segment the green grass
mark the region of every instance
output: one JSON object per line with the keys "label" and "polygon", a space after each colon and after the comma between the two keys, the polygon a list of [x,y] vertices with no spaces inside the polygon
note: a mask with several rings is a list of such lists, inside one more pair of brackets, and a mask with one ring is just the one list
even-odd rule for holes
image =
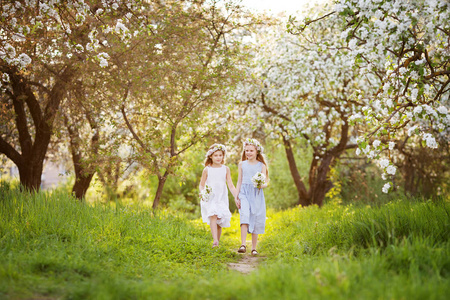
{"label": "green grass", "polygon": [[[296,293],[301,294],[307,292],[312,298],[325,299],[329,296],[338,299],[360,298],[369,299],[445,299],[450,292],[450,202],[435,202],[395,201],[377,208],[369,207],[355,208],[351,206],[344,207],[328,205],[321,209],[314,207],[304,209],[298,208],[272,215],[270,231],[262,249],[270,258],[266,263],[269,270],[261,280],[266,283],[276,281],[274,274],[282,274],[287,283],[294,290],[286,292],[282,297],[294,299]],[[300,277],[302,284],[296,284]]]}
{"label": "green grass", "polygon": [[98,205],[94,206],[79,202],[61,193],[40,193],[31,195],[14,191],[2,190],[0,201],[0,295],[29,296],[33,294],[50,295],[70,295],[89,291],[95,287],[106,285],[105,291],[112,287],[115,295],[122,286],[121,281],[141,282],[148,279],[162,281],[197,276],[209,276],[227,268],[225,263],[236,259],[237,255],[227,250],[226,241],[223,248],[212,250],[209,232],[203,227],[185,220],[178,216],[162,212],[153,213],[150,209],[138,206],[123,207]]}
{"label": "green grass", "polygon": [[60,192],[28,194],[1,185],[0,190],[0,298],[11,299],[43,298],[48,299],[319,299],[445,299],[450,292],[450,206],[449,202],[398,201],[377,207],[362,207],[327,205],[320,209],[316,207],[298,208],[282,211],[268,211],[267,233],[261,237],[260,252],[266,257],[257,270],[248,276],[227,269],[227,263],[236,261],[239,257],[234,251],[239,244],[238,216],[233,216],[231,228],[225,229],[220,249],[211,249],[212,242],[208,228],[198,220],[190,221],[181,215],[165,212],[152,212],[150,208],[138,205],[90,205],[76,201]]}

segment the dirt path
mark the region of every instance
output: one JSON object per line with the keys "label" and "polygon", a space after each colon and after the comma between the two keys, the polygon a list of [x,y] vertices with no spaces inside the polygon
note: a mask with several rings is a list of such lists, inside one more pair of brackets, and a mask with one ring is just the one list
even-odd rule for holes
{"label": "dirt path", "polygon": [[235,263],[232,263],[228,264],[229,269],[234,270],[235,270],[244,274],[248,274],[257,268],[258,265],[262,259],[262,257],[257,256],[253,256],[249,254],[244,254],[243,253],[242,258],[239,262]]}

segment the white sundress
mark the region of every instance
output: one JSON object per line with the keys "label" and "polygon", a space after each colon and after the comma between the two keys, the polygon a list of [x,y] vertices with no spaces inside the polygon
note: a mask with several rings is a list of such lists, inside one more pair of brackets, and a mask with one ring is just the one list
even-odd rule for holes
{"label": "white sundress", "polygon": [[201,209],[202,220],[210,226],[210,216],[217,215],[217,224],[222,227],[230,227],[231,213],[229,209],[228,191],[226,183],[226,176],[227,168],[223,165],[219,168],[215,168],[208,166],[207,169],[208,174],[207,177],[206,184],[212,188],[212,194],[210,198],[207,202],[203,201],[200,201]]}

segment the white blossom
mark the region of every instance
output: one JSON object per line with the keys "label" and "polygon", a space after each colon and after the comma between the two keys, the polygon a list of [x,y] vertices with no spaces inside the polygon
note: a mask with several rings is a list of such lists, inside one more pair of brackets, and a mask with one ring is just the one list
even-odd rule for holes
{"label": "white blossom", "polygon": [[128,31],[128,28],[121,22],[123,21],[119,19],[117,23],[116,22],[116,26],[115,29],[116,33],[120,34],[122,32],[124,33]]}
{"label": "white blossom", "polygon": [[370,146],[368,144],[363,150],[363,151],[366,155],[370,150]]}
{"label": "white blossom", "polygon": [[84,47],[80,44],[76,44],[74,48],[75,48],[76,52],[80,53],[84,51]]}
{"label": "white blossom", "polygon": [[77,25],[79,25],[83,23],[84,23],[85,19],[85,15],[81,14],[77,13],[79,14],[76,14],[76,21]]}
{"label": "white blossom", "polygon": [[448,112],[447,108],[441,105],[441,106],[438,107],[437,110],[440,114],[445,114],[443,115],[447,114],[447,110]]}
{"label": "white blossom", "polygon": [[357,40],[355,39],[353,39],[349,41],[348,47],[351,49],[355,49],[356,47]]}
{"label": "white blossom", "polygon": [[417,128],[417,126],[414,126],[408,129],[408,136],[411,136],[413,133]]}
{"label": "white blossom", "polygon": [[97,56],[100,61],[100,65],[101,67],[105,67],[108,66],[108,62],[109,56],[107,53],[103,52],[101,54],[100,52]]}
{"label": "white blossom", "polygon": [[389,166],[389,160],[384,158],[382,159],[380,159],[379,163],[380,167],[384,169],[385,168],[388,166]]}
{"label": "white blossom", "polygon": [[2,81],[8,83],[10,82],[10,79],[9,74],[5,73],[3,73],[2,76]]}
{"label": "white blossom", "polygon": [[27,54],[23,53],[21,53],[18,57],[19,64],[20,68],[24,68],[30,64],[32,60],[31,59]]}
{"label": "white blossom", "polygon": [[435,139],[432,135],[433,134],[428,133],[424,133],[423,136],[423,138],[426,142],[427,147],[434,149],[438,148],[438,147],[437,143]]}
{"label": "white blossom", "polygon": [[45,13],[50,10],[50,5],[49,7],[46,3],[42,2],[39,2],[40,10],[44,13]]}
{"label": "white blossom", "polygon": [[415,61],[415,64],[418,65],[424,64],[426,61],[425,57],[424,59]]}
{"label": "white blossom", "polygon": [[420,106],[416,106],[414,109],[414,114],[418,115],[419,114],[422,112],[422,107]]}
{"label": "white blossom", "polygon": [[395,175],[396,171],[396,167],[392,165],[389,165],[386,169],[386,173],[390,174],[391,175]]}
{"label": "white blossom", "polygon": [[373,147],[377,148],[380,144],[381,142],[379,140],[375,140],[372,145],[373,145]]}
{"label": "white blossom", "polygon": [[418,95],[418,89],[416,88],[412,90],[411,91],[411,98],[412,100],[416,100]]}
{"label": "white blossom", "polygon": [[[5,47],[4,46],[7,56],[8,54],[9,58],[14,58],[16,55],[16,51],[15,49],[11,44],[7,43]],[[0,54],[0,58],[4,58],[3,55]]]}
{"label": "white blossom", "polygon": [[389,190],[391,186],[390,183],[387,183],[383,186],[382,191],[384,193],[388,193]]}

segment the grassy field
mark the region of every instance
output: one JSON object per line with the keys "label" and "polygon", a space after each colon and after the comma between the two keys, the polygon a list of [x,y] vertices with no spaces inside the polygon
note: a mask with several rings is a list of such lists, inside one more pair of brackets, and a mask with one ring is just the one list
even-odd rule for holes
{"label": "grassy field", "polygon": [[268,213],[267,233],[261,237],[260,252],[265,257],[258,269],[248,276],[227,269],[227,263],[239,261],[235,249],[239,246],[238,215],[233,217],[232,228],[225,229],[220,249],[211,249],[212,242],[208,228],[198,220],[190,222],[181,215],[161,211],[154,213],[144,206],[92,205],[78,202],[58,192],[31,195],[0,187],[0,299],[324,299],[446,299],[450,292],[450,202],[397,201],[378,207],[333,206],[300,208]]}

